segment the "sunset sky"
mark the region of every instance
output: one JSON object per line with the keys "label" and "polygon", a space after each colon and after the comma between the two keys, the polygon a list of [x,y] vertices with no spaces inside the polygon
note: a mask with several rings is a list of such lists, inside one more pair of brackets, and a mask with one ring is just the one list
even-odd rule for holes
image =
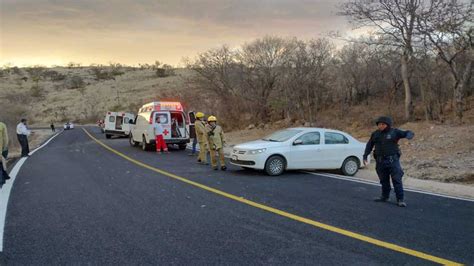
{"label": "sunset sky", "polygon": [[349,32],[350,27],[345,18],[336,15],[337,5],[341,0],[167,0],[0,0],[0,66],[9,63],[20,66],[39,64],[48,66],[53,65],[64,65],[71,61],[83,64],[117,62],[132,65],[140,63],[151,63],[156,60],[177,66],[185,56],[192,57],[205,50],[225,44],[235,46],[265,35],[294,36],[304,39],[323,37],[330,31]]}

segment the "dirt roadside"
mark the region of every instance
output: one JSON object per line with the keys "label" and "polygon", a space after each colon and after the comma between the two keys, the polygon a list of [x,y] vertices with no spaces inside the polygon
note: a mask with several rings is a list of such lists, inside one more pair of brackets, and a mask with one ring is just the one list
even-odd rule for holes
{"label": "dirt roadside", "polygon": [[[51,129],[47,129],[42,127],[32,127],[32,134],[29,138],[29,143],[30,151],[34,150],[42,144],[48,139],[55,134]],[[19,145],[12,145],[12,142],[18,142],[15,136],[9,136],[10,143],[9,156],[7,160],[8,167],[11,168],[12,164],[20,158],[21,154],[21,149]],[[56,129],[56,134],[58,131]]]}

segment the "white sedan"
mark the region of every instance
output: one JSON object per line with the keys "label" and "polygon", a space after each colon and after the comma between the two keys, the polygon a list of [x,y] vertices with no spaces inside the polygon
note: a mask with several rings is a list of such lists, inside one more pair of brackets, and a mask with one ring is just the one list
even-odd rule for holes
{"label": "white sedan", "polygon": [[344,175],[352,176],[356,174],[363,161],[363,155],[365,148],[365,143],[360,142],[348,134],[340,131],[320,128],[291,128],[278,131],[262,139],[237,145],[233,149],[230,162],[235,165],[245,168],[250,168],[263,170],[270,175],[281,175],[285,170],[300,169],[340,169]]}
{"label": "white sedan", "polygon": [[72,122],[68,122],[64,124],[64,130],[67,130],[74,129],[74,124]]}

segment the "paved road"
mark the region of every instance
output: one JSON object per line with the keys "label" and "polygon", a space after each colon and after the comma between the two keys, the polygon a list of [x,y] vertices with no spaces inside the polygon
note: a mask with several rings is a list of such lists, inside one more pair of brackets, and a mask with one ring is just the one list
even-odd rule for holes
{"label": "paved road", "polygon": [[[281,216],[202,189],[148,169],[123,158],[99,145],[82,130],[78,129],[64,132],[28,159],[19,172],[9,202],[5,228],[3,258],[10,264],[271,264],[351,264],[368,265],[391,264],[435,264],[431,261],[369,243]],[[226,172],[214,171],[207,167],[198,165],[185,152],[175,151],[170,154],[160,155],[130,147],[126,139],[107,139],[95,128],[87,128],[92,135],[110,147],[137,161],[199,183],[276,209],[372,238],[451,261],[472,265],[474,261],[474,202],[464,201],[410,192],[406,196],[409,208],[400,208],[392,204],[375,203],[370,200],[379,194],[379,187],[297,172],[291,172],[279,177],[269,177],[260,172],[243,170],[232,167]]]}

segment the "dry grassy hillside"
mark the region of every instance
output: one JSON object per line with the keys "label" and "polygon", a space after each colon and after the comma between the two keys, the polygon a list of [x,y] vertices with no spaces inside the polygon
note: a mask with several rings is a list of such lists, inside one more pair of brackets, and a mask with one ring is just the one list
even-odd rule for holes
{"label": "dry grassy hillside", "polygon": [[104,115],[107,110],[136,112],[138,106],[149,100],[178,95],[184,87],[185,81],[191,72],[184,69],[174,70],[174,74],[166,77],[158,77],[155,70],[149,69],[129,68],[113,69],[109,67],[101,67],[103,75],[94,73],[97,68],[90,67],[68,68],[61,67],[44,70],[36,77],[24,69],[20,69],[15,73],[4,73],[0,79],[0,100],[2,104],[2,113],[8,107],[8,116],[26,116],[35,124],[46,124],[52,121],[57,123],[69,120],[77,122],[93,122]]}

